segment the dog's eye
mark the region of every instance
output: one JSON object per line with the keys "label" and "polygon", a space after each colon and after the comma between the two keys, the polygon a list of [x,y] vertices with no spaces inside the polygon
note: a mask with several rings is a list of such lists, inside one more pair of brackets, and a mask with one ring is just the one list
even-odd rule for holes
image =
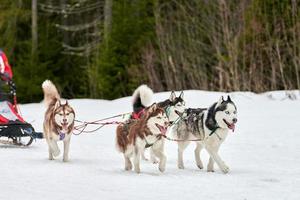
{"label": "dog's eye", "polygon": [[59,113],[60,116],[63,116],[63,114]]}
{"label": "dog's eye", "polygon": [[236,111],[232,112],[235,114],[238,112]]}
{"label": "dog's eye", "polygon": [[159,119],[163,119],[161,117],[157,117]]}
{"label": "dog's eye", "polygon": [[177,104],[177,107],[181,107],[181,104]]}
{"label": "dog's eye", "polygon": [[225,111],[226,114],[230,114],[230,112],[229,111]]}

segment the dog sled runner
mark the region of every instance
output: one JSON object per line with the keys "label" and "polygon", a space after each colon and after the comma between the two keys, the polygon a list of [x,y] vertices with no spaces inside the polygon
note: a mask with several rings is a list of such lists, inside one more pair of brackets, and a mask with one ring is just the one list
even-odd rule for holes
{"label": "dog sled runner", "polygon": [[12,79],[13,74],[10,66],[8,63],[7,58],[4,53],[0,49],[0,143],[5,144],[10,144],[24,146],[28,146],[32,143],[35,138],[42,138],[42,133],[36,132],[30,123],[26,122],[18,112],[17,104],[16,89],[15,84]]}

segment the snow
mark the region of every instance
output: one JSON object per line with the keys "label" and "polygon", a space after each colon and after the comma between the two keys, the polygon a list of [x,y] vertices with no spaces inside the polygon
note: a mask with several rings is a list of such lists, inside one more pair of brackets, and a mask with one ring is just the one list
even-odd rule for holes
{"label": "snow", "polygon": [[[27,148],[0,145],[0,200],[13,200],[20,199],[24,200],[47,199],[63,200],[74,199],[78,200],[109,199],[151,200],[158,199],[203,199],[218,200],[222,199],[238,200],[277,199],[300,200],[300,174],[300,138],[299,127],[300,101],[286,98],[286,92],[278,91],[261,94],[256,94],[248,92],[235,92],[230,94],[238,108],[238,120],[236,131],[228,136],[220,151],[221,157],[232,170],[225,176],[215,165],[216,173],[209,173],[196,167],[194,159],[194,144],[190,145],[184,154],[185,170],[177,170],[177,148],[174,142],[166,142],[167,167],[165,173],[160,173],[156,166],[143,160],[141,166],[141,174],[124,171],[123,156],[115,150],[115,125],[108,126],[92,134],[83,134],[79,136],[72,136],[70,156],[70,163],[62,163],[62,155],[54,161],[48,161],[47,146],[45,140],[38,140]],[[101,100],[77,99],[69,101],[76,111],[77,119],[91,121],[131,111],[131,97],[127,97],[111,101]],[[200,91],[186,91],[185,96],[187,107],[208,107],[224,93]],[[37,131],[42,131],[42,124],[45,108],[42,103],[20,105],[24,118],[31,122]],[[161,101],[169,97],[169,92],[155,94],[154,101]],[[201,155],[205,166],[208,159],[207,153],[203,151]],[[300,99],[298,91],[289,91],[295,98]]]}

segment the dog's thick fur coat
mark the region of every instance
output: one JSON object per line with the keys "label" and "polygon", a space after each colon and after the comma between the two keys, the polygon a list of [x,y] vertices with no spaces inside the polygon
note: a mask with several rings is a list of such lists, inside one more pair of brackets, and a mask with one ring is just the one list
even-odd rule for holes
{"label": "dog's thick fur coat", "polygon": [[69,149],[70,141],[72,133],[74,127],[75,113],[72,107],[68,103],[62,104],[61,101],[60,96],[54,84],[51,81],[47,80],[43,82],[42,87],[44,94],[44,101],[46,105],[47,109],[45,113],[44,124],[43,123],[44,133],[44,137],[47,141],[49,154],[49,160],[52,160],[60,154],[59,148],[57,144],[58,141],[64,141],[64,148],[63,161],[66,162],[69,160]]}
{"label": "dog's thick fur coat", "polygon": [[188,109],[186,115],[183,120],[179,121],[172,129],[173,135],[177,140],[184,140],[178,142],[178,169],[184,169],[183,158],[183,152],[190,142],[189,140],[201,140],[196,142],[195,157],[196,163],[199,168],[203,170],[203,164],[200,158],[200,151],[204,148],[206,149],[210,156],[209,162],[207,167],[207,171],[212,172],[214,171],[214,163],[215,161],[224,174],[229,172],[229,168],[223,161],[219,155],[218,151],[221,145],[226,138],[229,130],[234,130],[237,121],[236,114],[236,108],[235,104],[231,100],[229,96],[225,102],[222,97],[219,101],[207,109]]}
{"label": "dog's thick fur coat", "polygon": [[136,120],[131,120],[127,122],[118,126],[116,132],[116,145],[118,150],[124,154],[125,164],[125,170],[132,170],[132,164],[130,158],[133,157],[134,169],[136,173],[140,173],[140,159],[146,147],[150,146],[152,151],[159,159],[159,169],[162,173],[165,169],[166,161],[166,157],[164,153],[164,139],[159,134],[165,134],[168,124],[168,120],[165,114],[163,109],[159,108],[156,104],[154,104],[146,109],[144,115],[140,119]]}

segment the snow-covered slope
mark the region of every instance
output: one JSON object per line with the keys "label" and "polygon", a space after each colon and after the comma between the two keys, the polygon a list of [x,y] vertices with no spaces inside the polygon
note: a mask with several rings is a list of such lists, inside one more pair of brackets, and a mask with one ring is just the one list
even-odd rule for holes
{"label": "snow-covered slope", "polygon": [[[299,130],[300,108],[300,101],[287,99],[284,92],[279,91],[257,95],[258,94],[237,92],[230,93],[238,108],[238,121],[235,133],[230,134],[220,150],[220,154],[231,170],[229,174],[223,175],[217,167],[215,173],[209,173],[196,167],[193,153],[194,145],[190,145],[184,155],[186,170],[177,170],[177,148],[175,143],[166,142],[167,166],[165,174],[159,172],[156,165],[143,161],[141,167],[142,174],[124,171],[123,157],[115,149],[115,125],[108,126],[92,134],[84,134],[72,137],[69,163],[63,163],[61,157],[53,162],[48,160],[47,146],[45,140],[37,140],[28,148],[20,148],[4,145],[0,145],[0,200],[32,200],[39,199],[72,200],[115,199],[145,200],[162,199],[205,199],[214,200],[227,199],[234,200],[281,199],[296,200],[300,199],[300,134]],[[131,111],[131,98],[123,98],[112,101],[80,99],[70,100],[71,105],[76,109],[77,119],[89,121],[99,119],[117,114]],[[219,98],[222,93],[198,91],[185,91],[185,97],[188,107],[207,107]],[[38,131],[42,131],[42,122],[45,109],[43,103],[21,105],[22,114],[27,121],[31,122]],[[155,101],[163,100],[169,97],[169,92],[155,94]],[[207,153],[203,151],[202,155],[205,165],[207,164]],[[299,97],[298,92],[294,91],[294,97]]]}

